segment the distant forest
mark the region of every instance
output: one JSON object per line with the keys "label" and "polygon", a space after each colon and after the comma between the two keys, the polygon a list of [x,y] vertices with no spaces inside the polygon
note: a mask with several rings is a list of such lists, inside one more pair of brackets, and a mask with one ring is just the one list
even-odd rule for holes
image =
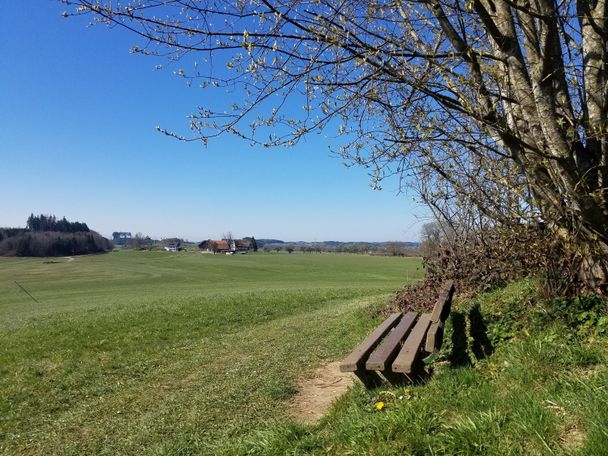
{"label": "distant forest", "polygon": [[26,228],[0,228],[0,256],[26,256],[43,257],[90,254],[110,251],[113,247],[111,242],[96,232],[90,230],[86,223],[76,222],[69,222],[65,217],[58,219],[53,215],[36,215],[32,214],[27,219]]}
{"label": "distant forest", "polygon": [[70,222],[64,217],[59,220],[53,215],[43,215],[35,216],[32,213],[28,218],[26,223],[27,229],[33,232],[49,231],[70,233],[85,232],[91,232],[86,223],[76,222]]}

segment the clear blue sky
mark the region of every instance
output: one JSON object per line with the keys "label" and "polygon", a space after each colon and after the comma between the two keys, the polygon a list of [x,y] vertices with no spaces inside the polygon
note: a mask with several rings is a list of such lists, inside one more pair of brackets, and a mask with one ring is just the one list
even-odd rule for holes
{"label": "clear blue sky", "polygon": [[63,5],[52,0],[4,1],[0,18],[0,46],[2,57],[0,68],[0,226],[23,226],[29,213],[53,214],[88,223],[90,227],[107,236],[113,231],[141,232],[157,238],[175,236],[195,240],[218,237],[229,230],[236,236],[272,237],[287,240],[416,240],[427,211],[413,202],[413,195],[397,195],[397,181],[384,183],[384,191],[371,191],[365,169],[347,168],[328,152],[329,138],[317,134],[294,148],[269,150],[256,148],[229,136],[210,142],[206,148],[196,143],[182,143],[156,132],[155,125],[184,132],[189,114],[209,96],[201,89],[189,88],[169,70],[155,71],[158,60],[130,54],[128,49],[138,41],[126,32],[99,27],[88,27],[85,18],[62,18]]}

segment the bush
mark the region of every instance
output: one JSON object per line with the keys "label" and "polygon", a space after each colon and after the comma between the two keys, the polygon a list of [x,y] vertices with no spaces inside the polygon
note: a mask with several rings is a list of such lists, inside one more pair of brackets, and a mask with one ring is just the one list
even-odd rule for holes
{"label": "bush", "polygon": [[594,333],[603,335],[608,334],[608,321],[607,302],[606,298],[596,295],[591,295],[587,296],[579,296],[572,298],[560,297],[554,299],[547,304],[543,320],[562,320],[571,328],[581,335],[590,333]]}
{"label": "bush", "polygon": [[399,291],[395,298],[395,306],[401,308],[430,309],[434,303],[442,285],[448,279],[454,280],[457,293],[461,296],[471,296],[503,287],[512,282],[527,277],[536,277],[541,279],[541,290],[544,300],[548,301],[557,296],[575,296],[580,293],[583,287],[577,280],[577,272],[581,267],[581,258],[576,247],[568,244],[554,233],[541,225],[523,225],[470,231],[464,236],[454,235],[447,239],[443,239],[426,252],[423,262],[426,273],[423,281]]}
{"label": "bush", "polygon": [[538,280],[524,279],[512,283],[502,289],[487,293],[480,294],[473,298],[461,301],[452,314],[459,312],[467,315],[474,309],[479,309],[487,329],[487,335],[491,343],[495,345],[503,341],[531,332],[537,333],[541,331],[553,322],[560,322],[568,327],[568,335],[585,337],[599,335],[608,335],[608,301],[602,296],[594,295],[554,298],[547,301],[543,298],[542,287],[542,282]]}

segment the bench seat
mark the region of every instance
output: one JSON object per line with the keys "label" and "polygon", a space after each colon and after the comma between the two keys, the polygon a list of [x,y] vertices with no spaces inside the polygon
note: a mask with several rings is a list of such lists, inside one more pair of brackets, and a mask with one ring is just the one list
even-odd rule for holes
{"label": "bench seat", "polygon": [[408,312],[404,313],[393,313],[383,322],[341,362],[340,367],[341,372],[353,372],[365,385],[373,386],[383,379],[379,375],[391,382],[397,382],[403,379],[403,375],[410,378],[419,370],[422,357],[431,353],[435,353],[440,349],[443,337],[443,329],[444,323],[450,311],[454,288],[453,282],[449,281],[444,287],[431,313]]}

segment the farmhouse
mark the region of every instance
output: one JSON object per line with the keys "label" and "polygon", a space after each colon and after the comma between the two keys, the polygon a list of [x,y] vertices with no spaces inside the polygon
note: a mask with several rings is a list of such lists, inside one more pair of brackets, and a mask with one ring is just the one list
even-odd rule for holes
{"label": "farmhouse", "polygon": [[164,249],[169,252],[176,252],[180,250],[181,250],[181,240],[176,238],[171,238],[169,239],[164,239],[162,242],[164,246]]}
{"label": "farmhouse", "polygon": [[251,242],[243,239],[234,240],[230,239],[214,240],[210,239],[203,241],[199,244],[199,248],[202,252],[217,253],[246,253],[252,249]]}
{"label": "farmhouse", "polygon": [[250,241],[243,239],[239,240],[232,241],[234,242],[234,250],[238,253],[245,253],[252,249],[252,246]]}
{"label": "farmhouse", "polygon": [[215,240],[207,239],[209,240],[202,241],[199,245],[199,249],[202,251],[212,253],[225,253],[231,251],[231,246],[229,241],[225,240]]}
{"label": "farmhouse", "polygon": [[129,245],[131,241],[132,237],[131,232],[113,232],[112,235],[114,245],[117,246],[124,247]]}

